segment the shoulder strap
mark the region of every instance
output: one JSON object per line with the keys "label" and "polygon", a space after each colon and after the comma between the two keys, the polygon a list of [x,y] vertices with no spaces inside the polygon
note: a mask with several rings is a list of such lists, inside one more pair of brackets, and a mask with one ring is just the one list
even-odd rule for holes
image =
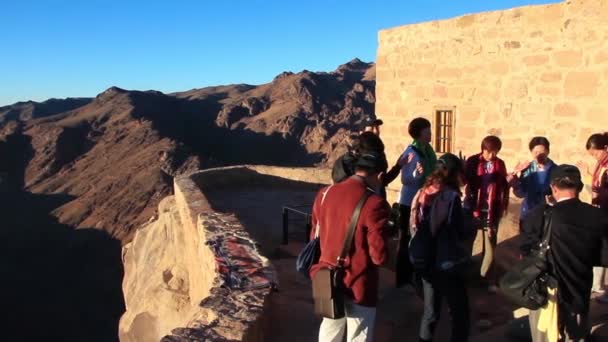
{"label": "shoulder strap", "polygon": [[549,208],[545,209],[544,216],[543,233],[544,231],[543,239],[541,242],[540,249],[540,253],[544,254],[549,250],[550,246],[549,247],[550,242],[552,227],[552,207],[547,207]]}
{"label": "shoulder strap", "polygon": [[371,194],[371,192],[366,189],[365,192],[359,201],[352,215],[351,219],[345,239],[343,245],[340,255],[337,260],[338,267],[343,267],[345,260],[346,256],[350,250],[356,227],[357,223],[359,219],[360,213],[363,206]]}

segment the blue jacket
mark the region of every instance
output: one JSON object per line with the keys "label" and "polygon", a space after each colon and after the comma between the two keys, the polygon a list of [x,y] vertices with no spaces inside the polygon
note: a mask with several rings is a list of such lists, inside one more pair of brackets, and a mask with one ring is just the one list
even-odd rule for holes
{"label": "blue jacket", "polygon": [[413,199],[422,186],[424,181],[424,174],[417,171],[416,166],[418,162],[422,162],[420,156],[410,144],[403,153],[400,158],[408,158],[409,153],[413,153],[413,157],[411,161],[403,165],[401,169],[401,178],[402,186],[398,202],[402,205],[410,207]]}
{"label": "blue jacket", "polygon": [[520,215],[520,220],[523,220],[532,209],[545,201],[545,195],[549,194],[550,190],[550,172],[554,165],[553,161],[549,159],[545,165],[544,169],[540,170],[536,161],[533,161],[528,168],[523,171],[521,177],[516,179],[513,185],[513,194],[519,198],[524,198],[521,208]]}

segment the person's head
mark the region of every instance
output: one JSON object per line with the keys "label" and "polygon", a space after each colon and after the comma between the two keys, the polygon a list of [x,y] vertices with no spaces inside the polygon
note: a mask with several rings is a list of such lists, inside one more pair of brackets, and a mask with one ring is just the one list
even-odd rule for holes
{"label": "person's head", "polygon": [[535,160],[539,163],[543,164],[547,159],[550,152],[550,143],[547,138],[539,136],[531,139],[529,143],[529,148],[532,155]]}
{"label": "person's head", "polygon": [[408,128],[408,132],[413,139],[422,142],[426,143],[430,143],[432,138],[431,125],[430,121],[421,117],[419,117],[414,119],[409,123]]}
{"label": "person's head", "polygon": [[460,191],[460,187],[462,183],[463,175],[464,171],[461,159],[455,155],[450,153],[445,153],[438,159],[436,168],[431,175],[430,174],[425,183],[425,187],[435,185],[443,186],[451,188],[453,190]]}
{"label": "person's head", "polygon": [[388,167],[388,163],[384,152],[374,151],[361,151],[361,154],[359,155],[355,164],[355,174],[364,178],[368,186],[372,187],[374,190],[378,191],[382,186],[382,176],[386,171]]}
{"label": "person's head", "polygon": [[361,154],[361,151],[369,151],[384,152],[385,147],[380,137],[372,132],[363,132],[353,140],[352,149],[355,155]]}
{"label": "person's head", "polygon": [[379,136],[380,134],[380,127],[383,123],[383,121],[377,118],[374,114],[365,115],[361,123],[360,130],[360,134],[363,134],[365,132],[370,132],[374,134]]}
{"label": "person's head", "polygon": [[560,199],[577,197],[583,188],[583,184],[580,171],[576,166],[566,164],[562,164],[552,169],[550,176],[550,187],[553,198],[558,202]]}
{"label": "person's head", "polygon": [[591,135],[587,141],[586,148],[590,155],[595,159],[599,161],[605,158],[608,153],[608,132],[603,133],[599,133]]}
{"label": "person's head", "polygon": [[500,151],[502,147],[502,141],[497,136],[488,136],[483,139],[481,145],[482,156],[485,161],[491,161],[495,159]]}

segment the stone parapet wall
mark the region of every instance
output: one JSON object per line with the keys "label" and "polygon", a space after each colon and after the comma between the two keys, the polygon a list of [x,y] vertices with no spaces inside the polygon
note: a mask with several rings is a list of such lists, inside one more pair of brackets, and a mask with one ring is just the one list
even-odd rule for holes
{"label": "stone parapet wall", "polygon": [[202,171],[174,180],[175,195],[163,200],[159,206],[159,215],[156,220],[141,228],[136,234],[133,242],[125,246],[124,254],[125,271],[124,289],[127,311],[121,320],[120,329],[121,341],[239,341],[264,341],[269,298],[276,283],[276,273],[268,260],[259,253],[257,244],[234,215],[215,212],[205,196],[206,191],[253,187],[280,187],[288,182],[292,189],[296,181],[323,185],[330,181],[330,170],[318,168],[289,168],[265,166],[237,166]]}
{"label": "stone parapet wall", "polygon": [[[239,278],[258,277],[258,282],[271,284],[276,283],[276,275],[269,261],[255,250],[254,243],[245,230],[234,216],[212,212],[208,202],[204,197],[204,192],[219,189],[228,186],[241,186],[245,187],[266,186],[279,187],[284,183],[295,181],[311,183],[326,183],[329,179],[329,170],[320,168],[291,168],[247,165],[206,170],[176,180],[175,185],[176,191],[184,191],[184,199],[188,206],[189,217],[193,218],[198,214],[197,224],[200,230],[205,236],[200,239],[208,244],[200,249],[208,249],[209,242],[213,240],[213,236],[239,236],[237,243],[248,242],[246,251],[250,251],[251,255],[239,255],[240,259],[249,259],[251,269],[259,270],[254,274],[248,273]],[[201,311],[195,314],[185,327],[174,329],[170,335],[163,338],[163,342],[192,341],[264,341],[266,322],[264,314],[268,306],[268,298],[272,290],[271,285],[256,289],[244,289],[234,284],[226,284],[230,282],[216,272],[208,295],[200,303]],[[219,255],[215,252],[209,260],[216,260],[216,270]],[[236,250],[232,247],[228,252]]]}
{"label": "stone parapet wall", "polygon": [[[233,215],[213,213],[200,213],[198,221],[199,229],[204,232],[206,243],[204,248],[208,249],[211,256],[209,260],[214,266],[214,271],[206,275],[207,281],[213,274],[208,295],[201,299],[196,312],[187,319],[182,327],[175,327],[170,334],[162,338],[162,342],[203,341],[264,341],[266,323],[264,314],[267,310],[269,297],[274,287],[275,279],[274,269],[267,260],[256,252],[255,245],[251,240],[247,238],[248,234]],[[254,276],[268,285],[257,288],[248,288],[229,281],[231,277],[236,275],[241,279],[251,275],[241,274],[236,270],[227,276],[218,271],[221,266],[221,256],[210,246],[209,241],[216,241],[220,244],[231,243],[230,250],[246,251],[238,256],[241,262],[248,262],[251,268],[258,270]],[[225,237],[239,236],[236,241],[230,241]],[[214,240],[213,236],[221,236]]]}

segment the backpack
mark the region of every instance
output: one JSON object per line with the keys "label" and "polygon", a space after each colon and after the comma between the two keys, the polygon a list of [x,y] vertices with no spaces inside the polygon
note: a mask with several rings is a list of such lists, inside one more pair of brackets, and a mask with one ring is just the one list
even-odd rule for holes
{"label": "backpack", "polygon": [[410,261],[415,271],[419,273],[423,273],[431,270],[435,266],[437,251],[437,241],[435,237],[433,237],[428,224],[425,224],[418,228],[413,234],[409,243],[409,255]]}
{"label": "backpack", "polygon": [[[419,272],[429,271],[434,268],[445,269],[451,268],[469,259],[461,245],[457,236],[451,229],[446,229],[445,225],[450,225],[452,217],[453,210],[462,210],[461,208],[455,209],[455,202],[458,198],[456,192],[448,191],[441,191],[432,201],[428,215],[430,215],[427,222],[418,226],[412,235],[409,245],[410,260],[415,270]],[[413,205],[411,223],[412,227],[415,223],[419,208],[417,205]],[[431,229],[435,229],[436,234],[434,237]],[[417,194],[414,201],[418,200]]]}

